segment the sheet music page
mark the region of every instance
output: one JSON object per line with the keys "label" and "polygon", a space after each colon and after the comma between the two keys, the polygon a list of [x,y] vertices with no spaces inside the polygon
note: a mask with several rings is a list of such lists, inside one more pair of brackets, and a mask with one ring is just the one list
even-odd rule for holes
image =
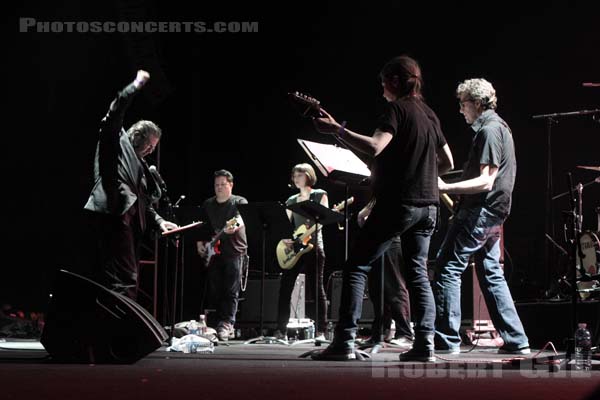
{"label": "sheet music page", "polygon": [[313,160],[326,177],[333,171],[341,171],[369,177],[371,173],[367,165],[350,150],[332,145],[308,141],[301,139],[297,139],[301,146],[307,150],[313,156]]}

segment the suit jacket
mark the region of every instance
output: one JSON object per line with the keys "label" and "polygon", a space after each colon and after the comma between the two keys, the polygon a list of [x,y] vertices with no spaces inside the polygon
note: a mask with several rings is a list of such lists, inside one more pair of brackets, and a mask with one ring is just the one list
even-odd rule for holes
{"label": "suit jacket", "polygon": [[136,212],[142,231],[146,225],[146,215],[158,225],[164,220],[156,212],[152,206],[152,198],[160,197],[158,186],[149,172],[146,162],[138,157],[125,131],[122,126],[125,113],[137,90],[134,85],[130,84],[120,92],[112,103],[107,114],[103,119],[101,123],[99,140],[97,145],[94,164],[94,173],[95,183],[84,209],[94,212],[115,215],[123,215],[129,211],[131,207],[137,207]]}

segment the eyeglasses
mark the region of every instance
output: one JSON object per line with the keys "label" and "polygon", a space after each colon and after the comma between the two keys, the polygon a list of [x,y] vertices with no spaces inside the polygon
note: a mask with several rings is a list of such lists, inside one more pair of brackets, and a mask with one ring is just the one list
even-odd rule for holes
{"label": "eyeglasses", "polygon": [[459,104],[462,109],[465,105],[465,103],[471,102],[472,103],[475,101],[471,99],[466,99],[468,100],[461,100],[460,99]]}

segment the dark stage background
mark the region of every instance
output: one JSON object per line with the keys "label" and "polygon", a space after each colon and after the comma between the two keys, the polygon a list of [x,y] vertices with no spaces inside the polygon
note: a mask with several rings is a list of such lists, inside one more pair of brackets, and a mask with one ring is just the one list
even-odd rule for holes
{"label": "dark stage background", "polygon": [[[510,254],[510,283],[517,299],[543,297],[566,267],[557,252],[552,254],[551,263],[544,263],[546,128],[544,120],[533,120],[531,115],[599,108],[600,88],[583,88],[582,82],[600,82],[600,43],[599,6],[593,2],[520,2],[518,6],[478,3],[453,5],[427,1],[418,6],[402,2],[358,7],[296,2],[278,6],[181,4],[174,2],[109,0],[101,2],[55,2],[38,5],[26,1],[8,19],[4,82],[8,87],[3,128],[3,211],[4,232],[0,300],[27,309],[44,309],[54,270],[61,268],[84,272],[86,243],[82,209],[92,184],[92,164],[99,122],[117,91],[134,78],[136,69],[146,68],[153,77],[126,115],[126,127],[141,118],[157,121],[165,133],[160,148],[161,171],[173,200],[182,194],[188,197],[181,204],[188,209],[212,195],[212,171],[225,167],[237,177],[234,192],[254,201],[285,200],[292,192],[287,186],[291,166],[308,160],[296,142],[297,138],[333,143],[330,138],[320,135],[290,106],[285,93],[297,90],[315,95],[330,112],[354,130],[369,135],[384,102],[377,72],[389,58],[406,52],[420,61],[425,76],[425,97],[440,118],[458,168],[465,162],[470,135],[453,92],[461,80],[482,76],[494,83],[499,99],[498,112],[513,128],[519,167],[512,215],[505,226],[506,246]],[[31,17],[46,21],[144,20],[173,21],[259,21],[258,33],[168,33],[147,35],[58,33],[18,33],[18,17]],[[589,116],[563,118],[551,130],[554,194],[566,191],[566,172],[572,172],[574,183],[592,181],[599,173],[577,169],[575,165],[600,165],[600,125]],[[335,226],[326,228],[327,272],[339,269],[343,259],[343,234]],[[187,258],[186,304],[194,314],[203,275]],[[596,230],[594,207],[600,205],[600,185],[594,184],[584,190],[585,229]],[[568,208],[567,197],[553,202],[557,241],[562,244],[560,211]],[[343,188],[320,180],[318,186],[329,190],[332,205],[345,197]],[[254,270],[260,267],[256,235],[250,232]],[[432,249],[439,247],[440,234],[433,240]],[[278,271],[269,261],[268,271]]]}

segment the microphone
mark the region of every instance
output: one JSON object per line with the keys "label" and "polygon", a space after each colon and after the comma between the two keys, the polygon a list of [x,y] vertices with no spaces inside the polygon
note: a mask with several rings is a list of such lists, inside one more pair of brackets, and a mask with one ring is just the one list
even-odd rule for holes
{"label": "microphone", "polygon": [[164,192],[166,192],[166,186],[165,182],[154,165],[150,165],[148,168],[153,177],[159,185]]}

